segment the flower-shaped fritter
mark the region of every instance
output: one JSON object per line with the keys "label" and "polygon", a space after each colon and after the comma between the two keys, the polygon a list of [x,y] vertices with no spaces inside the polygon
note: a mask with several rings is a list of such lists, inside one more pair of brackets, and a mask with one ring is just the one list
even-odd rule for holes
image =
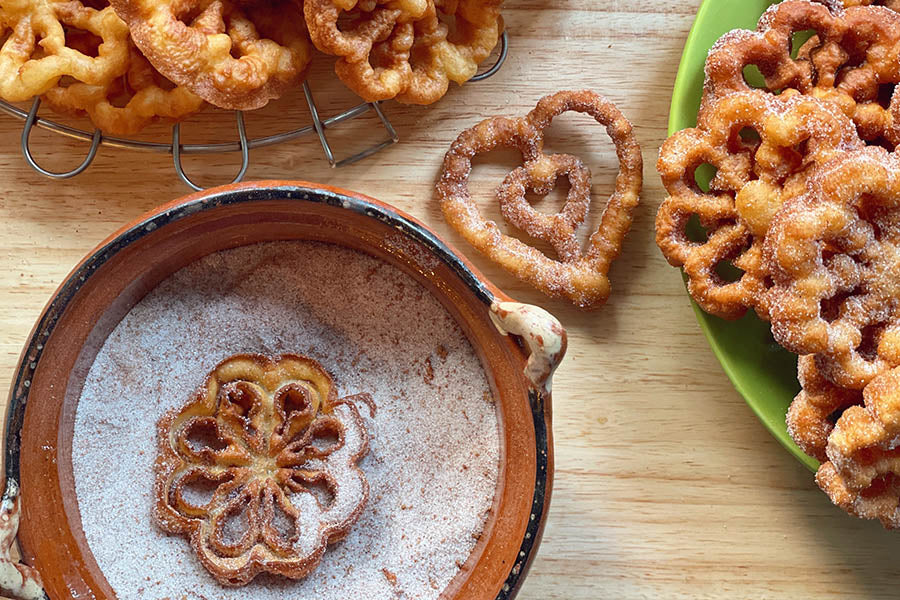
{"label": "flower-shaped fritter", "polygon": [[900,451],[897,447],[897,440],[900,435],[900,369],[894,369],[877,376],[863,391],[865,406],[849,407],[838,420],[828,440],[827,453],[829,461],[820,465],[816,480],[821,489],[826,492],[835,504],[851,514],[863,518],[880,520],[886,528],[900,528]]}
{"label": "flower-shaped fritter", "polygon": [[318,565],[328,544],[344,537],[360,515],[368,499],[368,484],[357,463],[368,451],[368,435],[361,417],[349,398],[338,400],[331,377],[316,361],[302,356],[288,355],[272,358],[259,355],[236,355],[219,364],[208,377],[204,386],[185,407],[168,412],[158,423],[154,518],[163,530],[188,537],[203,566],[223,585],[236,586],[246,584],[262,571],[298,579],[306,576]]}
{"label": "flower-shaped fritter", "polygon": [[765,243],[765,258],[773,283],[767,294],[773,333],[776,340],[788,350],[802,354],[816,354],[817,367],[825,377],[841,387],[860,390],[878,374],[900,364],[900,257],[900,157],[876,146],[837,156],[809,179],[809,193],[793,198],[775,217]]}
{"label": "flower-shaped fritter", "polygon": [[[656,220],[656,243],[670,264],[684,267],[691,296],[705,311],[723,318],[738,318],[752,307],[761,318],[767,318],[768,310],[763,293],[769,285],[762,259],[762,244],[773,217],[787,199],[806,191],[806,177],[813,168],[840,153],[862,147],[851,121],[830,105],[791,91],[775,97],[760,91],[748,91],[708,101],[700,112],[697,127],[675,132],[661,147],[657,168],[669,195],[660,206]],[[717,169],[708,190],[701,189],[694,174],[704,163]],[[703,229],[702,235],[693,235],[690,229],[693,220]],[[722,272],[724,264],[739,269],[737,276]]]}
{"label": "flower-shaped fritter", "polygon": [[[900,14],[882,6],[833,7],[831,2],[811,2],[807,0],[787,0],[772,6],[760,19],[757,31],[735,30],[721,37],[710,51],[706,64],[705,96],[720,97],[736,91],[747,91],[751,86],[744,77],[747,66],[756,66],[764,78],[766,90],[776,94],[788,88],[833,103],[854,120],[863,139],[894,145],[900,144],[900,95],[893,93],[895,85],[900,83]],[[815,34],[795,56],[792,52],[795,34],[812,30]]]}
{"label": "flower-shaped fritter", "polygon": [[178,120],[198,111],[206,103],[183,86],[175,86],[153,68],[131,41],[127,26],[115,13],[107,0],[77,1],[47,0],[4,0],[0,5],[0,39],[4,40],[0,55],[0,98],[13,101],[26,100],[41,93],[43,101],[58,112],[89,116],[94,126],[111,135],[131,135],[158,118]]}
{"label": "flower-shaped fritter", "polygon": [[450,80],[462,85],[474,76],[480,63],[487,58],[500,39],[503,29],[500,7],[502,0],[304,0],[304,13],[312,42],[320,51],[339,57],[335,67],[336,74],[352,90],[368,102],[395,98],[402,103],[430,104],[440,99],[447,91]]}
{"label": "flower-shaped fritter", "polygon": [[842,4],[846,8],[854,6],[866,6],[873,5],[884,6],[900,13],[900,0],[842,0]]}
{"label": "flower-shaped fritter", "polygon": [[[175,86],[158,73],[129,40],[129,60],[124,74],[103,85],[92,85],[80,82],[71,82],[67,85],[57,85],[46,91],[42,98],[53,110],[62,113],[88,116],[95,127],[108,134],[117,135],[133,135],[157,119],[180,120],[200,110],[207,103],[183,86]],[[85,53],[90,54],[90,41],[86,48],[80,48],[74,35],[67,32],[67,43]]]}
{"label": "flower-shaped fritter", "polygon": [[836,420],[850,406],[862,404],[862,395],[860,391],[843,388],[834,384],[819,372],[814,355],[805,355],[798,358],[798,379],[802,388],[790,405],[786,418],[788,433],[800,449],[809,456],[825,462],[827,440]]}
{"label": "flower-shaped fritter", "polygon": [[[106,85],[126,72],[129,56],[128,29],[109,6],[99,9],[83,4],[79,1],[45,0],[4,0],[0,6],[0,97],[8,101],[26,101],[55,87],[63,77],[91,85]],[[94,52],[86,52],[71,43],[72,35],[88,35],[98,41]]]}
{"label": "flower-shaped fritter", "polygon": [[302,81],[311,58],[311,49],[299,2],[294,0],[245,1],[233,0],[110,0],[117,13],[127,24],[134,42],[150,63],[163,75],[174,83],[185,87],[198,96],[218,107],[239,110],[251,110],[260,108]]}

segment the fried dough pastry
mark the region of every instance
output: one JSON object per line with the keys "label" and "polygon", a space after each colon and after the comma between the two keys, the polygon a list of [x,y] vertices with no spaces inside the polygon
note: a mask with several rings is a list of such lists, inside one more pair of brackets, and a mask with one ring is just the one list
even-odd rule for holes
{"label": "fried dough pastry", "polygon": [[105,85],[94,85],[78,82],[71,82],[67,85],[58,84],[46,91],[42,99],[55,111],[68,114],[87,115],[95,126],[105,133],[115,135],[127,135],[136,133],[158,118],[180,120],[200,110],[207,103],[183,86],[175,86],[156,71],[130,41],[129,58],[126,72]]}
{"label": "fried dough pastry", "polygon": [[900,0],[843,0],[843,7],[848,8],[854,6],[867,6],[871,5],[884,6],[892,10],[900,12]]}
{"label": "fried dough pastry", "polygon": [[817,366],[831,381],[845,388],[861,389],[878,374],[900,364],[900,279],[896,276],[900,262],[900,158],[876,147],[869,147],[834,158],[809,180],[809,192],[789,202],[775,218],[765,243],[765,260],[774,283],[768,293],[773,336],[788,350],[803,354],[817,354]]}
{"label": "fried dough pastry", "polygon": [[862,518],[880,520],[886,528],[900,528],[900,450],[896,447],[900,429],[900,369],[891,369],[873,379],[863,391],[864,405],[849,407],[838,420],[828,440],[827,453],[829,461],[821,465],[816,476],[817,483],[836,505],[849,513]]}
{"label": "fried dough pastry", "polygon": [[243,586],[263,571],[296,579],[307,576],[319,563],[328,544],[343,538],[360,515],[368,499],[368,484],[357,463],[368,450],[368,435],[361,416],[349,399],[338,400],[331,377],[316,361],[302,356],[288,355],[272,358],[259,355],[236,355],[219,364],[208,377],[203,387],[184,407],[167,412],[158,423],[154,518],[163,530],[188,537],[203,566],[224,586]]}
{"label": "fried dough pastry", "polygon": [[[5,40],[0,48],[0,97],[10,102],[25,101],[42,94],[57,85],[61,78],[70,78],[89,85],[102,86],[108,85],[126,71],[129,58],[128,29],[109,6],[99,9],[87,6],[76,0],[4,0],[0,6],[0,38]],[[96,55],[87,54],[67,44],[67,35],[73,32],[92,35],[96,40]]]}
{"label": "fried dough pastry", "polygon": [[[566,154],[552,154],[530,162],[510,172],[498,188],[496,193],[504,219],[533,238],[543,240],[552,246],[558,257],[565,262],[577,260],[580,255],[580,245],[576,232],[587,216],[591,198],[591,173],[578,157]],[[564,207],[557,214],[549,215],[538,211],[527,202],[526,195],[527,189],[544,196],[550,192],[559,176],[564,176],[568,179],[570,187]]]}
{"label": "fried dough pastry", "polygon": [[[739,318],[751,307],[762,318],[767,318],[768,310],[764,293],[768,286],[768,274],[762,259],[762,244],[773,217],[786,199],[806,191],[806,176],[814,167],[836,155],[862,146],[851,121],[834,107],[791,91],[775,97],[760,91],[734,93],[708,102],[699,113],[697,127],[676,132],[661,147],[657,168],[669,195],[660,206],[656,220],[656,242],[670,264],[683,267],[688,279],[688,292],[705,311],[727,319]],[[717,169],[707,192],[700,188],[695,179],[695,170],[706,163]],[[740,274],[731,281],[718,272],[724,263],[740,269]],[[695,218],[706,232],[701,236],[692,236],[688,229]]]}
{"label": "fried dough pastry", "polygon": [[[721,37],[710,51],[706,64],[705,98],[712,98],[750,89],[744,75],[744,68],[756,64],[765,79],[765,90],[775,93],[788,88],[835,104],[856,123],[860,136],[868,141],[896,146],[900,141],[900,95],[893,94],[894,86],[900,82],[900,14],[881,6],[856,6],[841,10],[831,10],[826,5],[805,0],[786,0],[772,6],[760,19],[757,31],[735,30]],[[802,48],[796,58],[791,55],[793,33],[812,29],[816,34]]]}
{"label": "fried dough pastry", "polygon": [[[642,184],[642,156],[630,122],[609,100],[591,91],[559,92],[541,99],[535,109],[523,118],[493,117],[460,134],[446,155],[436,189],[445,219],[475,248],[515,276],[550,296],[566,298],[580,308],[589,309],[598,307],[606,301],[610,292],[608,272],[612,262],[619,254],[624,237],[631,225],[633,212],[638,203]],[[574,236],[574,228],[583,221],[590,198],[590,174],[580,161],[566,155],[546,155],[543,151],[543,133],[553,118],[567,111],[587,113],[604,126],[615,145],[620,168],[614,193],[610,196],[597,231],[592,234],[586,251],[582,252]],[[518,148],[525,165],[509,174],[498,190],[504,216],[514,224],[557,248],[560,260],[551,259],[538,250],[502,232],[495,222],[487,220],[481,215],[469,192],[468,182],[474,157],[500,147]],[[569,176],[571,187],[566,206],[558,216],[542,216],[528,206],[524,196],[526,187],[538,193],[549,193],[559,175]]]}
{"label": "fried dough pastry", "polygon": [[841,388],[830,381],[819,372],[814,355],[805,355],[798,358],[798,379],[802,388],[789,407],[786,419],[788,433],[800,449],[809,456],[823,462],[827,460],[826,453],[827,438],[833,429],[835,420],[849,407],[862,404],[862,395],[860,391]]}
{"label": "fried dough pastry", "polygon": [[461,85],[475,75],[479,64],[486,59],[498,42],[504,27],[500,12],[501,0],[304,0],[304,12],[311,39],[320,51],[339,57],[335,67],[338,77],[352,90],[368,102],[395,98],[401,102],[416,104],[430,104],[440,99],[447,91],[451,80]]}
{"label": "fried dough pastry", "polygon": [[[14,68],[18,74],[7,77],[0,74],[0,97],[10,101],[25,100],[38,93],[43,94],[43,101],[58,112],[88,116],[96,127],[108,134],[123,135],[135,133],[158,117],[177,120],[195,112],[203,106],[203,101],[185,88],[173,85],[152,68],[131,42],[127,28],[104,0],[85,5],[78,2],[31,1],[27,4],[14,1],[0,3],[0,27],[7,29],[8,38],[0,51],[0,71],[9,73]],[[56,59],[65,56],[70,62],[88,65],[85,69],[64,67],[65,61]],[[54,27],[52,18],[60,19]],[[39,45],[34,42],[43,36]]]}
{"label": "fried dough pastry", "polygon": [[205,100],[221,108],[241,110],[257,109],[279,96],[302,79],[311,57],[311,48],[299,5],[293,0],[260,0],[248,2],[233,0],[200,0],[185,2],[146,0],[111,0],[116,12],[128,25],[135,44],[157,70],[174,83],[184,86]]}

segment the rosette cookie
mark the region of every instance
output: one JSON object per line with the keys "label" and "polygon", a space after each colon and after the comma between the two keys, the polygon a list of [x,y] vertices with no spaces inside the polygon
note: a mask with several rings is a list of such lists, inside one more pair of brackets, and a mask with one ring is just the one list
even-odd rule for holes
{"label": "rosette cookie", "polygon": [[863,518],[880,520],[886,528],[900,528],[900,451],[897,447],[897,440],[900,435],[900,370],[894,369],[877,376],[863,391],[865,405],[849,407],[838,420],[828,440],[827,451],[828,462],[823,463],[817,472],[816,481],[836,505],[853,515]]}
{"label": "rosette cookie", "polygon": [[[752,86],[746,81],[745,68],[755,65],[764,78],[763,88],[774,95],[792,89],[834,104],[856,123],[861,137],[868,141],[896,146],[900,141],[900,95],[893,90],[900,81],[900,14],[882,6],[855,6],[845,9],[807,0],[786,0],[773,6],[761,17],[757,31],[735,30],[722,36],[710,51],[706,64],[706,78],[703,102],[738,91],[748,91]],[[815,34],[794,54],[795,34],[811,30]]]}
{"label": "rosette cookie", "polygon": [[503,31],[503,22],[499,11],[503,0],[305,0],[304,12],[311,39],[318,50],[338,57],[335,67],[336,74],[348,87],[365,100],[370,102],[395,98],[402,103],[431,104],[446,94],[450,80],[462,85],[476,74],[479,64],[486,59],[497,44]]}
{"label": "rosette cookie", "polygon": [[198,96],[218,107],[239,110],[257,109],[285,93],[288,89],[302,81],[311,58],[311,47],[299,4],[293,0],[242,2],[231,0],[192,0],[185,2],[146,0],[111,0],[116,12],[127,24],[136,45],[156,69],[174,83],[185,86]]}
{"label": "rosette cookie", "polygon": [[861,389],[876,376],[900,364],[900,244],[900,159],[881,148],[870,147],[837,157],[823,167],[810,179],[808,193],[791,200],[775,218],[765,243],[765,258],[773,283],[767,294],[774,338],[784,347],[799,354],[815,354],[817,368],[831,381],[844,388]]}
{"label": "rosette cookie", "polygon": [[[684,268],[691,297],[707,312],[728,319],[740,318],[751,307],[765,320],[769,311],[764,293],[769,285],[768,271],[763,263],[762,245],[772,220],[785,201],[806,191],[806,179],[811,171],[834,156],[863,146],[850,120],[832,106],[791,91],[775,97],[758,90],[732,94],[708,103],[699,115],[697,127],[675,132],[661,147],[657,167],[668,195],[658,210],[656,221],[656,243],[670,264]],[[702,165],[710,165],[716,171],[706,190],[697,183],[696,172]]]}
{"label": "rosette cookie", "polygon": [[344,537],[360,515],[368,499],[368,483],[357,463],[368,451],[368,436],[363,420],[350,398],[338,399],[331,377],[316,361],[296,354],[270,358],[259,355],[236,355],[219,364],[208,377],[204,386],[186,406],[170,411],[158,422],[158,449],[153,516],[163,530],[188,537],[203,566],[224,586],[244,585],[263,571],[296,579],[305,577],[320,563],[327,545]]}

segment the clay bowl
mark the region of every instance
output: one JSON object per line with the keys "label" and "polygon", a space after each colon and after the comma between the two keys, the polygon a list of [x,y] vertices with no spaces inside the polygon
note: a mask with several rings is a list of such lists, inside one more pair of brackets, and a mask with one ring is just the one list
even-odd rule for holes
{"label": "clay bowl", "polygon": [[[421,282],[457,320],[480,357],[499,403],[501,466],[493,510],[480,539],[465,565],[442,593],[441,599],[491,600],[514,597],[539,544],[550,497],[553,465],[549,376],[565,351],[565,331],[543,310],[513,303],[422,223],[378,201],[346,191],[304,183],[264,182],[229,186],[195,194],[160,207],[111,236],[73,270],[41,315],[23,352],[12,387],[7,418],[5,508],[11,527],[21,506],[18,534],[24,561],[38,570],[48,597],[54,600],[89,597],[99,600],[112,600],[116,597],[93,558],[83,534],[75,491],[71,455],[75,410],[87,369],[106,337],[128,310],[163,279],[196,259],[222,249],[271,240],[316,240],[352,248],[388,261]],[[28,597],[35,587],[9,585],[4,594]],[[0,571],[13,566],[0,560]]]}

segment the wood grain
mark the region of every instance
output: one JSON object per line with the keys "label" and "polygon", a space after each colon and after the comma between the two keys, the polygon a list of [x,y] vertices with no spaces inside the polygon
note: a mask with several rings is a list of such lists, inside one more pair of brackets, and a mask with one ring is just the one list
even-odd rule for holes
{"label": "wood grain", "polygon": [[[680,52],[700,0],[573,0],[554,2],[509,2],[505,14],[512,45],[508,65],[493,79],[454,90],[432,108],[384,106],[403,141],[362,163],[337,170],[329,169],[313,137],[252,153],[248,178],[295,178],[337,185],[377,197],[424,219],[470,256],[491,279],[518,300],[542,304],[557,315],[569,330],[570,350],[554,385],[557,482],[544,542],[520,596],[521,600],[619,598],[893,598],[900,573],[900,538],[873,524],[850,519],[832,506],[813,484],[812,476],[768,435],[727,381],[697,326],[677,271],[668,267],[653,243],[653,217],[663,194],[653,166],[665,133],[670,96]],[[560,302],[546,300],[475,255],[445,226],[431,189],[443,154],[457,133],[488,114],[524,114],[541,95],[561,88],[593,88],[610,96],[634,123],[646,163],[643,201],[619,262],[612,269],[613,296],[606,308],[584,315]],[[0,117],[0,388],[7,389],[19,352],[39,312],[68,271],[98,242],[127,221],[158,204],[188,192],[174,176],[170,156],[103,150],[87,173],[66,182],[48,180],[31,171],[18,152],[19,122]],[[593,171],[598,206],[611,189],[615,163],[610,144],[587,118],[565,116],[554,124],[549,147],[582,155]],[[309,121],[301,96],[295,94],[247,118],[248,129],[254,137]],[[32,146],[42,164],[59,169],[79,162],[86,146],[37,132]],[[375,119],[345,122],[329,134],[340,157],[384,136]],[[226,113],[209,110],[184,126],[185,142],[235,138],[233,122]],[[324,116],[355,102],[330,76],[329,59],[318,59],[312,78]],[[478,164],[473,182],[483,209],[496,212],[489,194],[516,157],[500,153]],[[193,177],[207,185],[231,180],[238,163],[235,155],[191,157],[185,162]],[[160,125],[147,135],[167,136],[167,128]],[[538,205],[559,203],[559,193]]]}

